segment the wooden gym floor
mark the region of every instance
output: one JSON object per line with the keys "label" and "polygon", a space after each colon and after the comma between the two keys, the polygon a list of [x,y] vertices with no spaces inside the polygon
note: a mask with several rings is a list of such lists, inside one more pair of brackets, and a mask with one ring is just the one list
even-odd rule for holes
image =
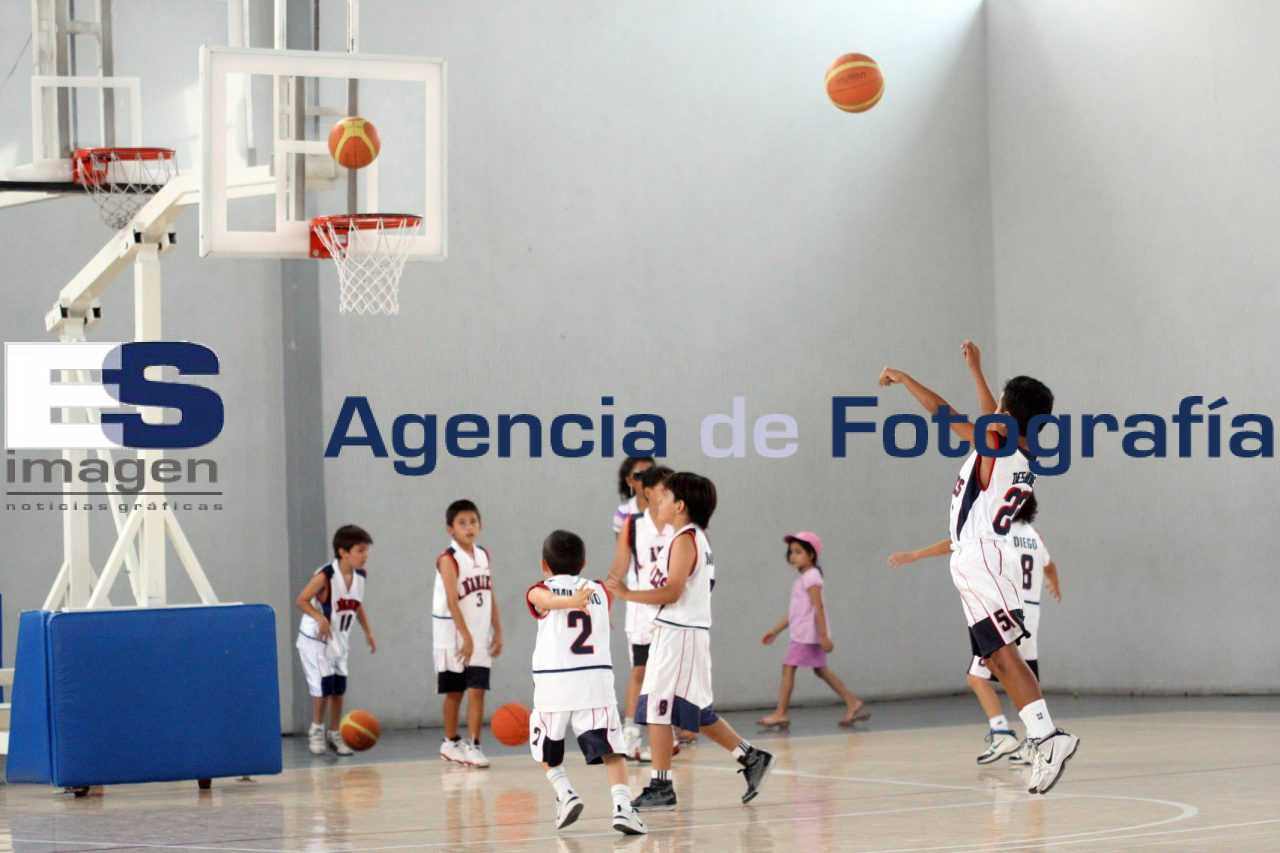
{"label": "wooden gym floor", "polygon": [[[603,770],[566,760],[570,778],[588,805],[579,822],[561,834],[554,831],[551,789],[523,749],[489,748],[494,767],[486,771],[447,766],[433,758],[439,731],[392,732],[375,749],[351,759],[309,756],[302,738],[285,739],[286,772],[248,782],[216,780],[212,791],[199,792],[194,782],[111,787],[78,800],[42,786],[0,786],[0,851],[295,851],[528,850],[721,851],[1011,851],[1018,850],[1139,851],[1280,851],[1280,708],[1274,698],[1140,699],[1098,698],[1051,697],[1051,709],[1083,742],[1057,790],[1045,797],[1028,796],[1021,784],[1026,770],[974,764],[985,728],[970,697],[877,704],[867,730],[848,735],[835,727],[836,708],[797,709],[788,735],[754,736],[753,713],[728,714],[740,731],[779,756],[777,768],[761,796],[748,808],[738,803],[743,784],[729,755],[705,740],[676,759],[674,776],[681,806],[677,812],[647,816],[651,834],[629,840],[609,828],[609,801]],[[637,793],[649,771],[635,767],[631,781]]]}

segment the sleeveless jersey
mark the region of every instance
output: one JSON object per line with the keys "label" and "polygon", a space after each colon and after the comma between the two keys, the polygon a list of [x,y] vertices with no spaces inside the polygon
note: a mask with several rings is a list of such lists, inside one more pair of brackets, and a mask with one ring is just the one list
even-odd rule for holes
{"label": "sleeveless jersey", "polygon": [[[953,490],[950,514],[950,531],[952,542],[959,545],[974,544],[984,540],[1004,541],[1009,534],[1013,518],[1022,504],[1032,493],[1036,476],[1029,468],[1029,456],[1020,447],[1011,456],[995,458],[989,483],[984,490],[981,484],[978,468],[981,458],[975,450],[964,463]],[[997,433],[990,433],[987,441],[994,446],[1001,438]]]}
{"label": "sleeveless jersey", "polygon": [[1020,565],[1019,590],[1024,608],[1040,606],[1044,574],[1044,568],[1051,559],[1042,538],[1032,525],[1016,521],[1011,528],[1011,543]]}
{"label": "sleeveless jersey", "polygon": [[692,523],[675,532],[666,548],[659,556],[661,571],[659,576],[665,586],[669,575],[669,564],[676,542],[683,536],[692,536],[696,555],[695,563],[680,598],[675,602],[661,606],[655,619],[657,623],[668,627],[709,629],[711,625],[711,595],[714,584],[714,563],[711,548],[703,530]]}
{"label": "sleeveless jersey", "polygon": [[[331,632],[326,655],[333,659],[344,656],[349,648],[350,631],[363,601],[366,573],[362,568],[353,570],[350,587],[348,587],[336,558],[331,564],[317,569],[313,576],[323,574],[326,578],[326,583],[319,593],[311,599],[311,605],[322,613],[330,622]],[[319,639],[317,620],[304,612],[300,625],[300,633],[312,639]]]}
{"label": "sleeveless jersey", "polygon": [[602,584],[576,576],[555,575],[529,589],[544,588],[559,596],[570,596],[585,584],[594,590],[584,611],[560,609],[540,612],[526,599],[530,612],[539,621],[532,659],[535,710],[547,712],[607,708],[616,704],[610,649],[609,597]]}
{"label": "sleeveless jersey", "polygon": [[[627,586],[633,590],[646,590],[654,588],[655,577],[660,581],[665,577],[655,570],[658,559],[672,532],[669,524],[660,532],[653,520],[650,510],[646,509],[642,514],[629,516],[623,530],[630,543],[631,562],[627,573]],[[643,635],[647,633],[658,610],[656,605],[627,601],[626,606],[626,632]]]}
{"label": "sleeveless jersey", "polygon": [[[472,666],[489,666],[488,647],[491,630],[492,597],[491,590],[490,558],[486,549],[476,544],[474,559],[452,539],[450,546],[440,556],[452,559],[456,566],[458,602],[473,642]],[[442,575],[437,567],[433,597],[433,640],[436,648],[452,651],[457,642],[457,634],[449,608]]]}

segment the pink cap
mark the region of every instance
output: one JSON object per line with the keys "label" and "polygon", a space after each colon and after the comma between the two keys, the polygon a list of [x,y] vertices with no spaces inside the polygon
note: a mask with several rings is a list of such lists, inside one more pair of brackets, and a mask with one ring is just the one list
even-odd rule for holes
{"label": "pink cap", "polygon": [[787,535],[783,537],[784,542],[801,541],[807,543],[813,548],[815,555],[815,560],[821,556],[822,546],[821,539],[818,534],[808,531],[803,531]]}

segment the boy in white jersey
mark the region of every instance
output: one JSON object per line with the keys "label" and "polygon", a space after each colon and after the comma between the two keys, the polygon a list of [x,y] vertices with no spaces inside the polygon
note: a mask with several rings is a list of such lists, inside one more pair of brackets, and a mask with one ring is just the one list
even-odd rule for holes
{"label": "boy in white jersey", "polygon": [[649,786],[631,803],[638,811],[675,809],[676,799],[670,776],[674,725],[693,732],[703,729],[712,740],[734,754],[748,785],[741,801],[746,804],[756,797],[772,769],[774,757],[743,740],[713,709],[710,648],[711,595],[716,577],[712,552],[704,531],[717,505],[716,490],[710,479],[684,471],[667,477],[655,513],[657,525],[670,524],[676,532],[659,558],[651,590],[630,591],[621,579],[610,578],[609,591],[623,600],[658,605],[648,663],[637,708],[636,722],[648,724],[653,767]]}
{"label": "boy in white jersey", "polygon": [[[640,499],[643,505],[642,513],[629,515],[620,529],[614,558],[608,574],[611,579],[626,577],[626,585],[636,591],[652,589],[652,577],[659,555],[673,532],[669,524],[660,528],[654,520],[653,513],[661,494],[663,480],[674,472],[665,465],[645,469],[640,478]],[[625,714],[623,724],[626,758],[646,762],[651,756],[642,748],[641,728],[633,722],[643,682],[651,642],[654,618],[658,610],[657,606],[631,601],[627,601],[625,626],[629,649],[631,669],[627,687]]]}
{"label": "boy in white jersey", "polygon": [[[984,441],[989,448],[1007,455],[995,457],[974,452],[966,459],[952,492],[950,533],[952,543],[951,574],[965,609],[973,655],[983,658],[1019,711],[1026,727],[1033,766],[1027,787],[1030,793],[1047,793],[1053,787],[1078,747],[1079,739],[1055,727],[1035,676],[1017,651],[1016,643],[1028,635],[1023,625],[1021,602],[1014,576],[1017,565],[1008,540],[1014,517],[1033,490],[1036,476],[1030,469],[1026,438],[1032,419],[1052,413],[1053,394],[1042,382],[1023,375],[1008,380],[997,403],[981,375],[979,349],[967,340],[961,350],[974,376],[983,416],[998,415],[1007,418],[984,436],[975,436],[975,425],[953,411],[946,400],[904,372],[887,366],[878,379],[882,388],[901,383],[930,414],[945,416],[952,430],[965,442]],[[1008,447],[1008,420],[1017,425],[1017,446]]]}
{"label": "boy in white jersey", "polygon": [[[439,751],[442,759],[473,767],[488,767],[490,763],[479,746],[484,710],[484,694],[489,688],[492,659],[501,653],[502,633],[496,601],[493,595],[489,553],[475,542],[482,528],[479,510],[473,502],[464,499],[453,502],[446,511],[446,529],[451,537],[450,546],[437,558],[432,610],[434,663],[437,676],[437,692],[445,696],[443,707],[445,736]],[[457,733],[464,692],[468,700],[467,728],[469,738],[464,742]]]}
{"label": "boy in white jersey", "polygon": [[[365,565],[372,539],[366,531],[354,525],[346,525],[337,530],[333,539],[334,561],[316,571],[296,600],[296,605],[303,614],[296,643],[313,703],[313,720],[309,732],[309,749],[314,754],[324,754],[329,747],[342,756],[352,755],[352,751],[342,738],[339,731],[347,682],[350,627],[356,620],[362,626],[372,654],[377,648],[363,603],[366,574]],[[326,704],[329,711],[329,730],[327,740],[323,723]]]}
{"label": "boy in white jersey", "polygon": [[[1038,510],[1037,497],[1033,494],[1022,504],[1010,532],[1010,540],[1020,568],[1020,596],[1022,603],[1024,625],[1030,635],[1019,644],[1019,652],[1038,680],[1038,636],[1041,584],[1047,579],[1051,594],[1060,602],[1061,596],[1056,568],[1032,522]],[[988,746],[977,758],[978,764],[990,764],[1007,755],[1012,764],[1031,764],[1029,749],[1025,739],[1019,742],[1004,714],[1000,699],[991,683],[992,675],[981,656],[971,655],[967,675],[967,682],[988,717],[990,729],[985,738]],[[949,554],[951,542],[949,538],[917,551],[893,553],[889,558],[890,565],[899,568],[921,559]]]}
{"label": "boy in white jersey", "polygon": [[631,806],[611,661],[608,593],[601,584],[579,577],[585,565],[585,547],[581,538],[570,532],[557,529],[543,542],[541,567],[544,581],[530,587],[525,597],[531,614],[539,623],[532,659],[534,707],[530,717],[530,749],[556,791],[556,825],[559,830],[577,821],[584,804],[570,784],[562,764],[567,731],[571,726],[587,764],[605,764],[613,798],[612,827],[626,835],[638,835],[648,831]]}

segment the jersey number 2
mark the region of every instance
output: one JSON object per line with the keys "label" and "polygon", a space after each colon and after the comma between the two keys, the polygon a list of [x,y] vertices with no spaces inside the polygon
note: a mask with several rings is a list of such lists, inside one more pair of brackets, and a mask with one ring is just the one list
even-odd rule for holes
{"label": "jersey number 2", "polygon": [[570,629],[583,622],[582,628],[579,634],[570,647],[572,652],[579,655],[594,654],[594,647],[587,642],[590,638],[592,630],[592,623],[590,615],[586,612],[574,610],[569,613],[567,623]]}
{"label": "jersey number 2", "polygon": [[1008,502],[998,510],[993,521],[993,531],[999,535],[1003,536],[1009,533],[1014,518],[1023,504],[1032,493],[1015,487],[1008,490],[1003,499]]}

